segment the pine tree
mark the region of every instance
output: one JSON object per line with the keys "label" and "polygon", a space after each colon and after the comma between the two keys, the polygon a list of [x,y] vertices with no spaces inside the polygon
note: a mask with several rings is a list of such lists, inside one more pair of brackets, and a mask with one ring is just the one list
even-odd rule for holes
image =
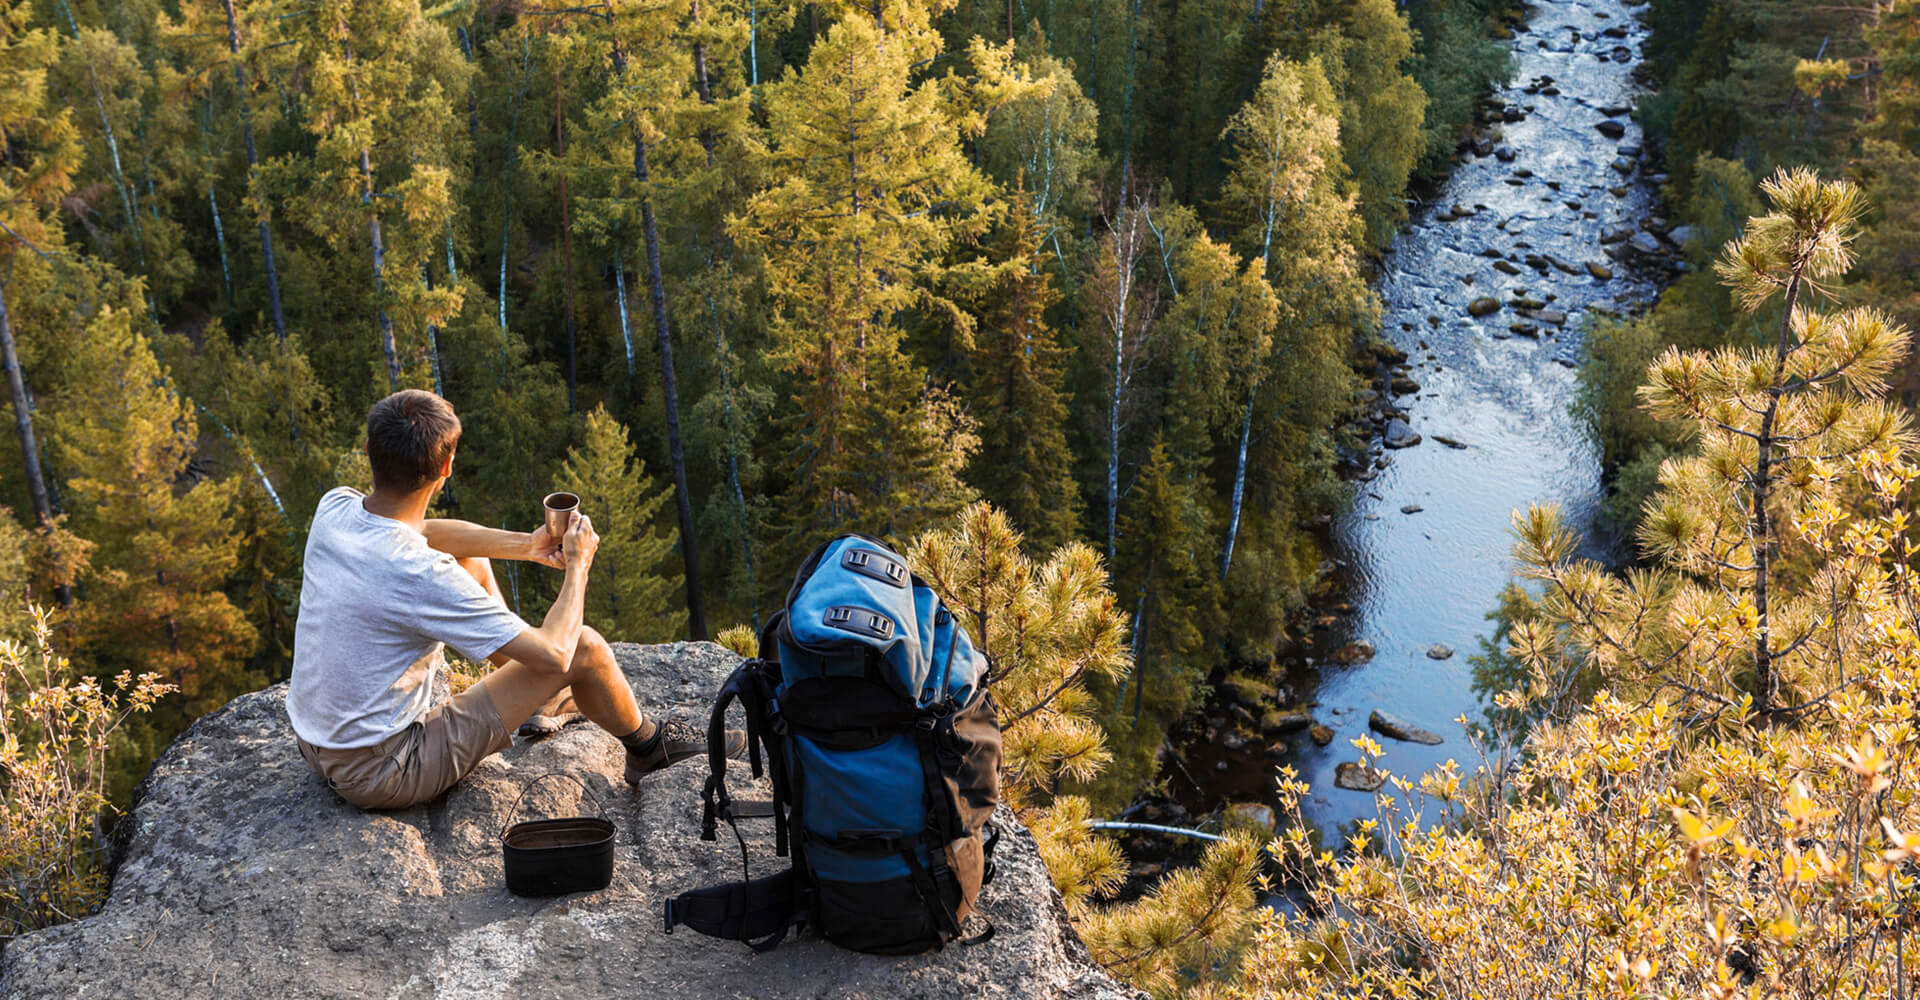
{"label": "pine tree", "polygon": [[1728,245],[1717,269],[1749,313],[1780,299],[1781,318],[1767,343],[1705,351],[1670,349],[1650,365],[1641,401],[1659,419],[1691,422],[1698,436],[1697,454],[1666,459],[1638,537],[1659,568],[1618,579],[1574,556],[1574,540],[1552,511],[1536,510],[1520,522],[1522,562],[1549,586],[1542,618],[1514,628],[1514,646],[1531,665],[1544,663],[1569,644],[1589,652],[1581,658],[1617,684],[1672,685],[1678,697],[1711,712],[1735,708],[1762,722],[1790,721],[1818,698],[1817,689],[1836,682],[1821,662],[1855,623],[1849,596],[1872,588],[1847,567],[1847,545],[1794,530],[1850,508],[1875,486],[1848,473],[1856,457],[1885,456],[1914,445],[1910,420],[1883,397],[1886,377],[1906,355],[1909,332],[1870,306],[1823,314],[1808,304],[1850,268],[1862,199],[1856,187],[1803,170],[1778,172],[1761,186],[1773,206]]}
{"label": "pine tree", "polygon": [[1064,351],[1045,316],[1058,300],[1049,271],[1051,256],[1041,247],[1041,231],[1024,188],[1015,197],[1003,222],[995,277],[977,293],[983,308],[978,318],[967,386],[973,414],[979,422],[980,447],[967,471],[966,480],[1023,528],[1027,543],[1037,551],[1051,551],[1076,537],[1081,507],[1067,436],[1068,399],[1064,384]]}
{"label": "pine tree", "polygon": [[[1066,545],[1038,561],[1023,554],[1023,540],[1005,516],[983,502],[968,506],[948,528],[922,534],[906,550],[911,566],[939,593],[995,667],[995,694],[1003,730],[1002,797],[1028,825],[1069,912],[1100,960],[1135,981],[1166,988],[1180,979],[1210,981],[1254,911],[1253,889],[1261,858],[1259,846],[1242,834],[1210,848],[1200,866],[1163,879],[1144,900],[1102,908],[1097,903],[1125,883],[1127,863],[1113,840],[1092,827],[1096,815],[1086,797],[1058,793],[1062,779],[1085,782],[1101,774],[1112,758],[1096,714],[1095,688],[1121,682],[1129,667],[1126,614],[1119,608],[1095,550],[1081,543]],[[1210,579],[1203,560],[1192,565],[1197,581]]]}
{"label": "pine tree", "polygon": [[1037,561],[1022,553],[1022,538],[1005,516],[984,502],[967,506],[949,527],[920,534],[905,550],[911,565],[955,612],[977,645],[995,664],[995,692],[1003,734],[1003,798],[1018,810],[1045,805],[1063,777],[1086,781],[1099,774],[1111,758],[1086,683],[1096,680],[1116,682],[1129,670],[1126,615],[1116,603],[1098,554],[1084,544],[1072,543]]}
{"label": "pine tree", "polygon": [[223,592],[242,541],[232,520],[236,481],[187,475],[196,452],[199,425],[191,403],[173,391],[144,337],[136,329],[140,314],[127,308],[124,294],[103,281],[94,295],[105,300],[83,318],[81,343],[67,359],[60,395],[48,403],[58,411],[49,435],[65,479],[73,530],[96,545],[75,617],[78,643],[95,672],[106,676],[122,669],[151,670],[180,687],[191,711],[204,711],[253,686],[246,662],[256,643],[256,631]]}
{"label": "pine tree", "polygon": [[[443,326],[461,309],[458,286],[430,288],[420,263],[436,251],[451,220],[457,165],[465,143],[449,98],[466,87],[468,71],[444,29],[424,17],[417,0],[323,0],[292,13],[281,22],[293,49],[291,70],[304,84],[302,125],[315,141],[310,159],[274,162],[270,186],[286,196],[291,215],[339,256],[341,279],[371,274],[349,285],[372,293],[354,298],[371,303],[383,365],[385,391],[402,386],[409,360],[426,361],[427,326]],[[430,385],[427,365],[419,364],[412,378]],[[341,375],[358,368],[351,360],[337,365]],[[343,266],[356,256],[361,263],[357,271]],[[375,395],[365,391],[350,393],[349,400]]]}
{"label": "pine tree", "polygon": [[[636,238],[643,253],[649,309],[660,365],[661,389],[670,471],[674,484],[691,635],[704,639],[708,633],[702,593],[701,554],[686,466],[679,367],[675,359],[658,211],[661,191],[672,188],[672,178],[659,177],[661,155],[691,137],[680,133],[682,115],[699,101],[691,88],[696,72],[705,77],[704,68],[694,66],[695,51],[704,52],[705,36],[699,45],[680,46],[681,22],[693,14],[687,5],[627,5],[611,7],[591,37],[608,55],[612,76],[602,95],[588,111],[583,127],[581,165],[614,180],[593,221],[604,241],[618,244],[616,265],[624,269],[625,243]],[[626,326],[625,299],[618,303]]]}
{"label": "pine tree", "polygon": [[272,235],[270,206],[256,194],[255,182],[259,161],[252,114],[249,105],[250,90],[241,57],[242,45],[234,0],[223,0],[229,52],[237,92],[236,97],[241,104],[242,126],[248,169],[248,201],[256,215],[265,277],[269,295],[270,318],[277,338],[284,342],[287,336],[280,289],[278,268]]}
{"label": "pine tree", "polygon": [[1885,9],[1867,32],[1880,70],[1875,114],[1860,130],[1863,142],[1857,170],[1873,209],[1860,248],[1862,274],[1871,287],[1873,299],[1909,327],[1920,323],[1920,200],[1912,196],[1920,179],[1920,3],[1902,0]]}
{"label": "pine tree", "polygon": [[68,109],[56,109],[47,99],[46,78],[58,50],[51,31],[29,29],[32,9],[25,1],[0,4],[0,226],[0,257],[7,280],[0,280],[0,362],[8,379],[8,398],[19,443],[22,477],[35,522],[46,539],[50,573],[61,605],[69,603],[69,575],[54,555],[63,548],[45,477],[39,432],[35,424],[32,399],[16,339],[9,297],[18,303],[23,285],[44,284],[51,261],[37,244],[55,248],[60,240],[59,228],[46,214],[69,189],[81,156]]}
{"label": "pine tree", "polygon": [[[965,495],[928,407],[923,377],[902,351],[896,315],[913,304],[951,311],[931,294],[946,252],[956,239],[976,231],[984,183],[962,157],[954,122],[935,81],[912,84],[912,66],[938,52],[938,37],[911,8],[900,8],[901,26],[884,30],[866,16],[848,16],[814,46],[805,69],[766,89],[768,117],[776,144],[771,170],[781,183],[753,198],[735,233],[762,261],[769,292],[779,306],[770,361],[795,377],[786,551],[797,554],[826,532],[887,522],[901,533],[917,532],[956,508]],[[912,498],[912,512],[894,506],[895,498]]]}
{"label": "pine tree", "polygon": [[1148,780],[1167,724],[1184,713],[1200,680],[1204,679],[1220,624],[1218,582],[1210,566],[1210,529],[1198,482],[1182,475],[1162,439],[1155,438],[1121,520],[1121,549],[1116,564],[1116,588],[1133,601],[1133,674],[1108,708],[1107,729],[1122,736],[1117,770],[1106,779],[1119,788],[1133,789]]}
{"label": "pine tree", "polygon": [[665,568],[672,555],[672,538],[660,532],[655,523],[669,493],[656,487],[635,455],[625,428],[600,406],[587,415],[580,441],[570,450],[557,480],[558,488],[579,495],[582,511],[592,518],[603,540],[594,560],[592,583],[588,591],[587,618],[599,631],[623,641],[667,642],[681,635],[685,624],[679,613],[669,613],[670,597],[679,585]]}

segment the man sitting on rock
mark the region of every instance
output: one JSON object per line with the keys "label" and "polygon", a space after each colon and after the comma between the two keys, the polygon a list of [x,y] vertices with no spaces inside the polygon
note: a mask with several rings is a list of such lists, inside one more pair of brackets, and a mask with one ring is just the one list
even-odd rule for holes
{"label": "man sitting on rock", "polygon": [[[339,486],[320,499],[308,536],[287,708],[303,757],[342,798],[364,809],[396,809],[428,801],[447,791],[484,758],[509,746],[514,726],[565,701],[625,744],[627,782],[705,751],[704,734],[678,719],[659,724],[644,718],[606,640],[582,622],[586,585],[599,538],[586,514],[578,514],[562,540],[551,537],[543,525],[528,535],[424,515],[432,499],[450,475],[462,427],[449,403],[434,393],[405,389],[378,402],[369,412],[366,443],[374,485],[370,496]],[[518,558],[565,570],[559,594],[539,628],[531,628],[505,606],[489,560]],[[430,700],[446,645],[474,661],[488,660],[496,669],[462,693],[437,706]],[[730,732],[730,743],[745,744],[743,735]]]}

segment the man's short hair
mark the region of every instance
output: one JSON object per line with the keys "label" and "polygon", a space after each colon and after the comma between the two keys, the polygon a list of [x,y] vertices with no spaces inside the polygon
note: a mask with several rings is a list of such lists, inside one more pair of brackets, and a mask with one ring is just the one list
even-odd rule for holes
{"label": "man's short hair", "polygon": [[450,404],[437,394],[409,388],[392,394],[377,402],[368,413],[366,444],[375,489],[409,494],[434,480],[456,448],[462,427]]}

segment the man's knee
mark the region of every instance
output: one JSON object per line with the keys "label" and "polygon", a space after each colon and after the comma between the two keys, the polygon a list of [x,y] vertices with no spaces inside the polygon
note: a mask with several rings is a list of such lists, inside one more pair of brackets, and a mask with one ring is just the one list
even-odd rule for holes
{"label": "man's knee", "polygon": [[583,626],[577,643],[573,662],[575,666],[588,665],[605,668],[613,668],[617,666],[610,644],[597,630],[588,626]]}

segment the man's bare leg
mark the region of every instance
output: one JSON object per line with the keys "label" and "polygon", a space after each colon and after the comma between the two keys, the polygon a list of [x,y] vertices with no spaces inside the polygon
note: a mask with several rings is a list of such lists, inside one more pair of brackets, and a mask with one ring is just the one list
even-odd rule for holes
{"label": "man's bare leg", "polygon": [[[491,567],[490,560],[484,557],[469,557],[457,559],[460,566],[481,585],[486,592],[505,606],[504,594]],[[568,687],[563,685],[554,695],[522,719],[536,715],[558,717],[579,711]],[[510,722],[510,726],[517,726],[519,722]],[[502,712],[502,718],[506,720],[506,715]]]}
{"label": "man's bare leg", "polygon": [[[568,674],[555,675],[538,671],[516,661],[507,661],[481,682],[501,719],[512,729],[536,714],[552,716],[571,710],[570,702],[590,720],[621,740],[627,751],[625,781],[633,787],[648,773],[706,753],[706,733],[678,723],[658,724],[644,719],[604,637],[591,628],[583,628]],[[504,601],[486,558],[460,559],[461,565],[493,596]],[[727,755],[738,757],[745,749],[745,733],[729,729],[726,744]]]}
{"label": "man's bare leg", "polygon": [[642,718],[633,694],[615,661],[610,646],[597,631],[584,627],[568,672],[564,676],[542,672],[517,661],[509,661],[480,681],[501,719],[511,729],[569,690],[580,710],[590,720],[617,737],[629,736],[641,728]]}

